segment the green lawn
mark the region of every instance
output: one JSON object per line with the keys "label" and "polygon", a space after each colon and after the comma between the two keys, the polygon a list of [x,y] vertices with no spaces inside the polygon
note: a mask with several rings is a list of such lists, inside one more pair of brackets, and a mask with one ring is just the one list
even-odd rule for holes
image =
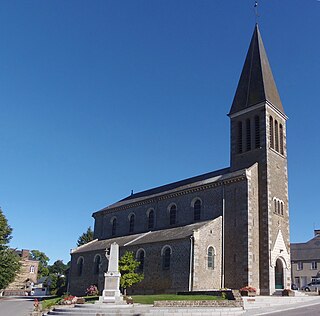
{"label": "green lawn", "polygon": [[[147,304],[153,304],[155,300],[156,301],[167,300],[177,300],[175,301],[182,300],[223,300],[223,298],[219,296],[205,295],[187,295],[165,294],[160,294],[158,295],[134,295],[132,296],[133,300],[134,303]],[[56,297],[54,298],[46,299],[41,302],[42,306],[42,309],[48,309],[52,306],[57,304],[61,299],[61,297]],[[85,297],[87,303],[92,303],[100,297],[97,296],[85,296],[84,299]]]}
{"label": "green lawn", "polygon": [[42,310],[46,310],[50,308],[52,306],[57,304],[61,299],[61,297],[56,297],[54,298],[46,299],[42,301],[41,300]]}
{"label": "green lawn", "polygon": [[167,300],[177,300],[175,301],[182,300],[220,300],[224,299],[219,296],[203,295],[186,295],[166,294],[160,294],[158,295],[136,295],[130,296],[133,298],[133,302],[135,303],[146,304],[153,304],[155,300],[156,301]]}

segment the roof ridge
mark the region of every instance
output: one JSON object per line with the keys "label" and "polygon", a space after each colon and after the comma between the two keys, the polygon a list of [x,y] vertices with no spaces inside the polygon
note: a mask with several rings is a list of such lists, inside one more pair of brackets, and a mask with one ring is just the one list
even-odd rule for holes
{"label": "roof ridge", "polygon": [[143,233],[141,234],[134,239],[133,239],[130,241],[124,244],[123,246],[126,246],[144,237],[150,233],[151,233],[151,231],[147,231],[149,232]]}

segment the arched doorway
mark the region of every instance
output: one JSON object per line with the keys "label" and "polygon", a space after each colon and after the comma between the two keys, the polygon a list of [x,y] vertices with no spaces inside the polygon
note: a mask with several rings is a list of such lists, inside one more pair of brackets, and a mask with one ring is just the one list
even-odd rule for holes
{"label": "arched doorway", "polygon": [[275,269],[275,289],[283,289],[284,287],[284,274],[282,261],[279,259],[277,259]]}

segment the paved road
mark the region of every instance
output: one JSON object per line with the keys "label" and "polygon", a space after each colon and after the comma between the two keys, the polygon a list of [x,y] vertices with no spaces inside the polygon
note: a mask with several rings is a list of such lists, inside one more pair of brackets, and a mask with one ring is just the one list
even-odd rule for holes
{"label": "paved road", "polygon": [[0,316],[29,316],[30,314],[33,310],[33,300],[19,299],[9,299],[5,298],[7,299],[0,299]]}
{"label": "paved road", "polygon": [[264,315],[283,316],[302,316],[300,315],[315,316],[320,315],[320,304],[316,304],[316,305],[301,307],[302,308],[297,307],[293,309],[290,309],[286,311],[277,312],[269,313],[264,314]]}

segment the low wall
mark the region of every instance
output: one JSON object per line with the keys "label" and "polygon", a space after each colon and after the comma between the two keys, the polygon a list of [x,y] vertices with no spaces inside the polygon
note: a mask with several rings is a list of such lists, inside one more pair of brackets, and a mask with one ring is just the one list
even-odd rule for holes
{"label": "low wall", "polygon": [[154,307],[242,307],[243,305],[241,301],[241,303],[237,301],[233,300],[234,301],[224,300],[199,300],[191,301],[184,300],[180,301],[155,301],[154,303]]}
{"label": "low wall", "polygon": [[181,292],[176,293],[179,295],[209,295],[222,297],[223,295],[229,300],[234,300],[241,299],[241,296],[239,290],[213,290],[209,291],[199,291]]}
{"label": "low wall", "polygon": [[163,301],[155,301],[154,304],[155,307],[243,307],[243,301],[239,292],[235,290],[222,290],[222,291],[190,292],[180,292],[177,294],[184,295],[203,295],[222,296],[222,293],[225,293],[227,299],[223,300],[197,300]]}

